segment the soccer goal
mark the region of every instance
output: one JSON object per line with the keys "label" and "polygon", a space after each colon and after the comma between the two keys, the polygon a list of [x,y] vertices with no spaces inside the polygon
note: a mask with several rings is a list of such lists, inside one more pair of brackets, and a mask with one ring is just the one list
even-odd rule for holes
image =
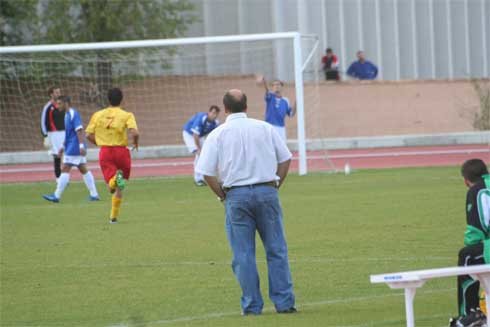
{"label": "soccer goal", "polygon": [[[284,83],[283,95],[297,103],[297,116],[286,121],[288,142],[291,149],[298,152],[298,168],[301,175],[307,174],[306,126],[321,126],[321,122],[308,122],[308,112],[319,111],[318,86],[318,39],[314,36],[303,36],[296,32],[137,41],[4,47],[0,48],[1,99],[1,131],[0,152],[31,151],[42,150],[42,143],[39,130],[41,108],[48,100],[47,89],[52,86],[59,86],[64,94],[71,96],[73,104],[81,113],[85,123],[93,112],[107,105],[105,96],[108,89],[116,86],[121,88],[125,95],[123,107],[136,115],[142,135],[140,156],[155,157],[160,155],[177,156],[186,154],[182,139],[182,127],[188,118],[198,111],[207,111],[212,104],[222,108],[222,97],[227,89],[240,88],[248,95],[249,117],[264,119],[264,88],[257,81],[257,75],[263,75],[269,81],[280,78]],[[222,112],[218,120],[223,121],[225,116]],[[322,127],[312,127],[314,132]]]}

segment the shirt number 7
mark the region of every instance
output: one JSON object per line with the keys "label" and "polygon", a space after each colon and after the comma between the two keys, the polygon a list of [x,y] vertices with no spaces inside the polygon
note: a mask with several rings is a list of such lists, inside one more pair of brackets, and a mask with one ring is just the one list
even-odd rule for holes
{"label": "shirt number 7", "polygon": [[106,126],[107,129],[111,128],[113,122],[115,118],[116,117],[109,117],[109,121]]}

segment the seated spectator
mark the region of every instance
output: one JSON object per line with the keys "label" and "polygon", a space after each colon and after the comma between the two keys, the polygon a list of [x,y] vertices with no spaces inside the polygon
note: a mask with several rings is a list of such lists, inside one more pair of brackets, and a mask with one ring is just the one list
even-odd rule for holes
{"label": "seated spectator", "polygon": [[348,69],[347,73],[350,77],[361,80],[372,80],[376,78],[378,73],[378,68],[374,64],[369,61],[365,59],[364,51],[358,51],[357,54],[358,61],[353,62]]}
{"label": "seated spectator", "polygon": [[332,49],[327,47],[326,51],[326,55],[322,57],[322,62],[323,66],[322,68],[325,74],[325,80],[339,80],[339,73],[338,69],[339,63],[338,57],[334,54]]}

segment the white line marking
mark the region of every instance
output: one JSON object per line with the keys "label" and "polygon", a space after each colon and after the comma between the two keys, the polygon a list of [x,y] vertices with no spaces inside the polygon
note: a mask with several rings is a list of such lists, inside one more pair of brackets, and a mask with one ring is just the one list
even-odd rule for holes
{"label": "white line marking", "polygon": [[[414,151],[377,152],[377,153],[352,154],[324,155],[317,155],[307,156],[307,160],[316,160],[328,158],[333,159],[377,158],[384,157],[413,156],[420,156],[424,155],[429,156],[440,155],[463,154],[488,153],[490,154],[490,146],[489,148],[473,149],[440,150]],[[193,165],[193,160],[181,160],[183,161],[167,162],[139,163],[133,163],[133,168],[164,167],[189,166]],[[35,166],[27,168],[14,168],[0,169],[0,173],[5,174],[9,173],[30,172],[52,172],[52,167],[46,165],[42,166]],[[96,164],[87,164],[88,168],[92,170],[100,170],[99,166]],[[298,157],[293,157],[293,160],[298,160]]]}
{"label": "white line marking", "polygon": [[[98,268],[115,267],[119,268],[124,267],[154,267],[177,266],[228,266],[231,264],[231,260],[227,261],[218,261],[211,260],[207,261],[178,261],[156,262],[143,262],[126,264],[110,263],[105,263],[85,264],[81,263],[77,264],[61,265],[37,265],[36,268],[49,269],[72,268],[76,269],[89,268]],[[405,262],[403,261],[412,262],[417,260],[432,261],[445,261],[452,260],[452,257],[447,257],[432,256],[428,257],[407,257],[403,258],[397,257],[367,258],[344,258],[322,257],[308,257],[296,259],[289,259],[290,263],[334,263],[363,262]],[[266,259],[257,259],[257,263],[266,263]],[[25,266],[21,264],[17,267],[22,268]],[[9,268],[16,268],[16,266],[10,265]],[[31,264],[30,267],[34,267]]]}
{"label": "white line marking", "polygon": [[[212,313],[196,316],[179,317],[177,318],[137,323],[132,323],[131,326],[161,325],[166,325],[199,320],[206,320],[231,316],[238,316],[240,312],[236,311],[231,312],[222,312]],[[389,294],[347,298],[326,300],[302,303],[299,303],[298,308],[309,307],[321,306],[333,304],[357,302],[360,301],[369,301],[375,299],[380,299],[392,297],[402,297],[404,292],[394,292]],[[454,292],[456,289],[446,289],[442,290],[434,290],[419,292],[419,294],[430,294],[439,293]],[[108,325],[108,327],[123,326],[128,326],[129,323],[125,323],[121,322]],[[273,312],[276,310],[272,307],[268,307],[263,310],[263,312]],[[349,327],[357,327],[356,325]],[[366,326],[365,324],[359,326]]]}

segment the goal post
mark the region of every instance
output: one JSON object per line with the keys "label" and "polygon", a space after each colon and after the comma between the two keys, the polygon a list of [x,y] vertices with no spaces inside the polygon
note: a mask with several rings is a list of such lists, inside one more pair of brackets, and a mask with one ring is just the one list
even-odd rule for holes
{"label": "goal post", "polygon": [[[294,87],[297,108],[296,125],[299,175],[307,174],[307,165],[305,119],[304,75],[309,63],[317,59],[314,54],[318,46],[318,38],[314,36],[303,36],[298,32],[280,33],[256,34],[131,41],[91,43],[82,43],[0,47],[0,73],[4,90],[6,94],[0,97],[2,107],[17,106],[21,107],[26,104],[20,102],[23,95],[17,92],[28,92],[34,94],[42,94],[50,84],[62,82],[61,87],[81,95],[79,89],[86,89],[88,85],[96,84],[97,79],[92,76],[99,74],[100,62],[94,65],[100,55],[111,63],[108,74],[110,80],[116,74],[121,74],[121,81],[133,77],[133,84],[127,88],[137,88],[134,81],[140,81],[138,92],[143,92],[147,98],[152,98],[151,92],[162,92],[156,85],[165,84],[155,80],[161,70],[168,80],[172,78],[177,79],[170,87],[175,89],[178,96],[187,97],[189,92],[181,84],[198,83],[208,83],[220,92],[235,85],[226,83],[230,75],[252,76],[254,71],[268,74],[268,79],[281,78],[281,74],[288,76],[287,83]],[[138,67],[145,60],[144,68],[150,72],[143,78],[139,76]],[[9,151],[21,151],[27,148],[17,149],[0,144],[0,152]],[[287,60],[280,60],[286,67],[277,67],[277,57],[285,56]],[[49,69],[59,69],[65,67],[56,75],[48,75]],[[286,51],[279,51],[278,41],[285,45]],[[188,117],[181,116],[175,119],[183,124]],[[195,94],[196,98],[207,93],[204,89]],[[75,100],[75,108],[82,99],[82,95]],[[189,107],[198,106],[199,101],[189,103]],[[100,109],[101,105],[99,101],[96,108],[95,104],[90,110]],[[305,39],[309,40],[307,48],[303,48]],[[180,104],[168,100],[170,104],[178,106]],[[209,96],[211,101],[217,101],[215,97]],[[33,107],[30,113],[35,115],[36,111]],[[236,76],[239,85],[244,83]],[[195,112],[208,110],[202,107]],[[43,102],[48,100],[46,94]],[[37,116],[32,120],[38,122]],[[263,118],[263,102],[261,115]],[[236,60],[241,61],[235,66]],[[235,73],[234,69],[242,70]],[[21,75],[27,70],[26,76]],[[167,118],[162,113],[162,119]],[[162,125],[163,130],[168,127]]]}

